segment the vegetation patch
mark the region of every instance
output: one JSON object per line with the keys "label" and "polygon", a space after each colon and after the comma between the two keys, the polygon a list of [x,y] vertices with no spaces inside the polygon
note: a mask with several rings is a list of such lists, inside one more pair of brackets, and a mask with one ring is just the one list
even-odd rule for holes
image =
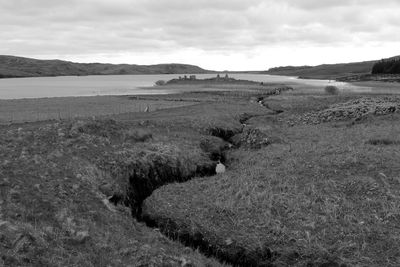
{"label": "vegetation patch", "polygon": [[144,202],[143,211],[144,218],[159,227],[164,233],[201,249],[233,264],[260,266],[270,265],[297,266],[364,266],[395,265],[399,263],[399,228],[400,182],[398,178],[399,167],[396,159],[400,155],[399,146],[387,146],[383,149],[375,146],[365,146],[364,141],[371,138],[384,128],[390,136],[400,130],[389,118],[382,117],[368,123],[337,129],[328,124],[297,126],[281,129],[288,144],[275,144],[256,150],[239,149],[232,151],[231,157],[238,159],[226,173],[206,178],[192,180],[182,184],[171,184],[158,189]]}
{"label": "vegetation patch", "polygon": [[366,144],[373,145],[378,145],[376,146],[383,145],[399,145],[400,143],[400,141],[399,140],[395,140],[387,138],[373,138],[366,141]]}
{"label": "vegetation patch", "polygon": [[228,143],[220,138],[219,138],[212,136],[205,136],[200,142],[200,148],[208,155],[211,160],[216,161],[220,160],[221,162],[225,162],[226,158],[226,152],[229,148],[230,147],[229,143]]}
{"label": "vegetation patch", "polygon": [[[273,115],[264,107],[248,101],[260,92],[229,92],[189,94],[173,98],[199,98],[196,105],[146,113],[122,114],[99,119],[87,119],[59,122],[41,122],[0,127],[0,265],[15,266],[125,266],[133,263],[148,266],[220,266],[215,260],[167,239],[157,230],[150,229],[131,217],[140,215],[151,227],[157,226],[165,234],[203,252],[235,265],[256,266],[372,266],[399,265],[400,188],[398,159],[400,155],[399,147],[390,141],[400,130],[398,125],[399,113],[389,108],[398,103],[395,97],[385,97],[282,95],[262,100],[280,105],[285,113]],[[374,105],[373,114],[381,112],[392,116],[371,116],[361,123],[349,127],[339,124],[296,124],[290,127],[284,122],[294,115],[321,112],[336,106],[344,108]],[[217,160],[225,161],[229,167],[225,173],[214,175]],[[237,148],[228,150],[235,141],[238,136]],[[366,145],[365,140],[378,140]]]}
{"label": "vegetation patch", "polygon": [[335,95],[339,94],[340,91],[338,87],[334,86],[329,85],[331,86],[326,86],[324,89],[325,93],[331,95]]}
{"label": "vegetation patch", "polygon": [[215,129],[216,134],[226,138],[241,131],[242,127],[238,119],[242,113],[261,114],[265,109],[249,103],[246,97],[241,101],[236,93],[234,102],[227,93],[219,103],[209,101],[213,95],[205,95],[203,100],[198,96],[201,104],[173,109],[169,112],[157,111],[147,113],[121,114],[104,118],[43,122],[0,126],[0,265],[12,266],[126,266],[133,263],[146,266],[219,266],[219,263],[177,243],[170,241],[160,234],[137,222],[131,215],[140,215],[140,203],[154,190],[167,183],[183,182],[195,177],[215,174],[217,160],[224,160],[229,144],[220,138],[210,135],[209,129]]}
{"label": "vegetation patch", "polygon": [[[109,164],[116,160],[121,151],[130,152],[138,157],[139,162],[149,161],[138,166],[142,172],[145,167],[154,168],[159,172],[166,170],[160,167],[165,164],[173,179],[179,163],[174,161],[174,154],[180,148],[168,149],[166,144],[155,146],[145,142],[126,142],[121,138],[125,131],[135,130],[134,126],[122,125],[118,122],[109,120],[99,121],[90,120],[67,123],[49,123],[20,125],[0,128],[0,266],[127,266],[131,264],[161,266],[179,266],[191,264],[197,266],[220,266],[215,260],[206,258],[198,253],[179,244],[171,242],[160,234],[133,220],[130,209],[122,205],[114,206],[109,197],[118,192],[125,192],[125,186],[100,163],[106,158],[110,159]],[[144,151],[145,155],[141,156],[140,151]]]}
{"label": "vegetation patch", "polygon": [[181,182],[187,181],[195,176],[215,175],[215,168],[216,164],[199,149],[192,147],[187,150],[182,150],[177,146],[169,144],[152,144],[140,149],[126,149],[118,151],[112,155],[113,161],[106,159],[102,165],[111,172],[112,176],[119,180],[120,186],[125,191],[121,193],[115,193],[113,196],[116,202],[121,201],[126,205],[132,208],[133,215],[140,216],[142,201],[146,198],[157,188],[168,183]]}
{"label": "vegetation patch", "polygon": [[399,112],[400,108],[400,98],[395,96],[387,96],[385,97],[365,97],[350,101],[336,104],[332,105],[328,108],[321,111],[308,113],[299,116],[298,121],[303,123],[312,124],[317,124],[326,122],[347,120],[352,119],[357,121],[362,119],[368,116],[375,115],[375,116],[391,114],[392,113]]}
{"label": "vegetation patch", "polygon": [[232,137],[232,144],[237,147],[246,147],[256,149],[258,149],[264,146],[271,144],[271,141],[267,135],[259,129],[250,127],[246,128],[243,132]]}

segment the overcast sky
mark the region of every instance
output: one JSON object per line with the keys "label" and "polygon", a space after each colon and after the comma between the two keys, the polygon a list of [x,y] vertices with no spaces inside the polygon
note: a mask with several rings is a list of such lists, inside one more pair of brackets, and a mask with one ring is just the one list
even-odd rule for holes
{"label": "overcast sky", "polygon": [[369,60],[400,55],[400,0],[195,0],[0,0],[0,54],[4,54],[47,59],[55,58],[80,62],[99,62],[145,64],[168,63],[185,63],[198,65],[204,68],[218,70],[262,70],[273,66],[290,65],[308,65]]}

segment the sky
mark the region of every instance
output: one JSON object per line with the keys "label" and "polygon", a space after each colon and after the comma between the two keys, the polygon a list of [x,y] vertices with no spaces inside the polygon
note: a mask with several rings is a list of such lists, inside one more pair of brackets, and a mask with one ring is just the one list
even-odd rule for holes
{"label": "sky", "polygon": [[30,57],[41,59],[59,59],[77,62],[127,63],[134,64],[183,63],[197,65],[206,69],[219,70],[265,70],[271,67],[290,65],[313,65],[371,60],[400,55],[400,0],[202,0],[0,0],[0,54]]}

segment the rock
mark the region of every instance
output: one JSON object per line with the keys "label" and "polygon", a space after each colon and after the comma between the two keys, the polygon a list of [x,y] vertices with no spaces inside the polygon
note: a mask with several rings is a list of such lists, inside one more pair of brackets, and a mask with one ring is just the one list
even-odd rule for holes
{"label": "rock", "polygon": [[181,267],[190,267],[194,266],[192,262],[191,261],[186,259],[187,258],[181,257],[180,261],[181,263]]}
{"label": "rock", "polygon": [[227,245],[231,245],[233,242],[231,238],[229,238],[225,240],[225,244]]}
{"label": "rock", "polygon": [[225,165],[220,162],[219,162],[216,167],[216,172],[217,174],[224,173],[225,173],[226,169]]}
{"label": "rock", "polygon": [[377,97],[373,98],[367,97],[362,98],[342,103],[335,104],[324,110],[317,112],[313,112],[302,115],[299,119],[309,124],[316,124],[324,122],[337,121],[342,120],[353,119],[357,121],[369,115],[374,115],[376,116],[385,115],[396,112],[400,109],[400,97]]}
{"label": "rock", "polygon": [[108,199],[102,199],[103,204],[107,207],[108,210],[112,212],[116,212],[116,210],[114,206],[112,205]]}
{"label": "rock", "polygon": [[104,194],[106,197],[110,197],[113,196],[114,192],[112,184],[107,183],[103,183],[103,184],[99,186],[99,188],[100,192]]}
{"label": "rock", "polygon": [[89,232],[87,231],[78,231],[76,234],[75,240],[79,243],[83,243],[87,241],[90,237]]}

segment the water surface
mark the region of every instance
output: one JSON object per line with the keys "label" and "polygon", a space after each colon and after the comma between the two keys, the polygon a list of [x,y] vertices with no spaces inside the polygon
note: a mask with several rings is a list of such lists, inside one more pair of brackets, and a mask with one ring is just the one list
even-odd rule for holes
{"label": "water surface", "polygon": [[[0,99],[11,99],[32,98],[55,97],[80,96],[113,95],[132,95],[155,94],[164,94],[179,93],[185,89],[166,90],[161,87],[154,87],[150,90],[143,87],[152,87],[157,80],[169,80],[180,76],[176,74],[167,74],[165,75],[134,75],[70,76],[48,77],[22,78],[0,79]],[[249,74],[230,74],[229,76],[235,78],[270,83],[282,83],[301,88],[322,88],[328,84],[335,85],[344,90],[364,90],[367,88],[362,88],[351,84],[340,82],[332,82],[325,80],[304,80],[293,77],[269,75]],[[215,74],[200,74],[196,77],[200,79],[215,77]]]}

